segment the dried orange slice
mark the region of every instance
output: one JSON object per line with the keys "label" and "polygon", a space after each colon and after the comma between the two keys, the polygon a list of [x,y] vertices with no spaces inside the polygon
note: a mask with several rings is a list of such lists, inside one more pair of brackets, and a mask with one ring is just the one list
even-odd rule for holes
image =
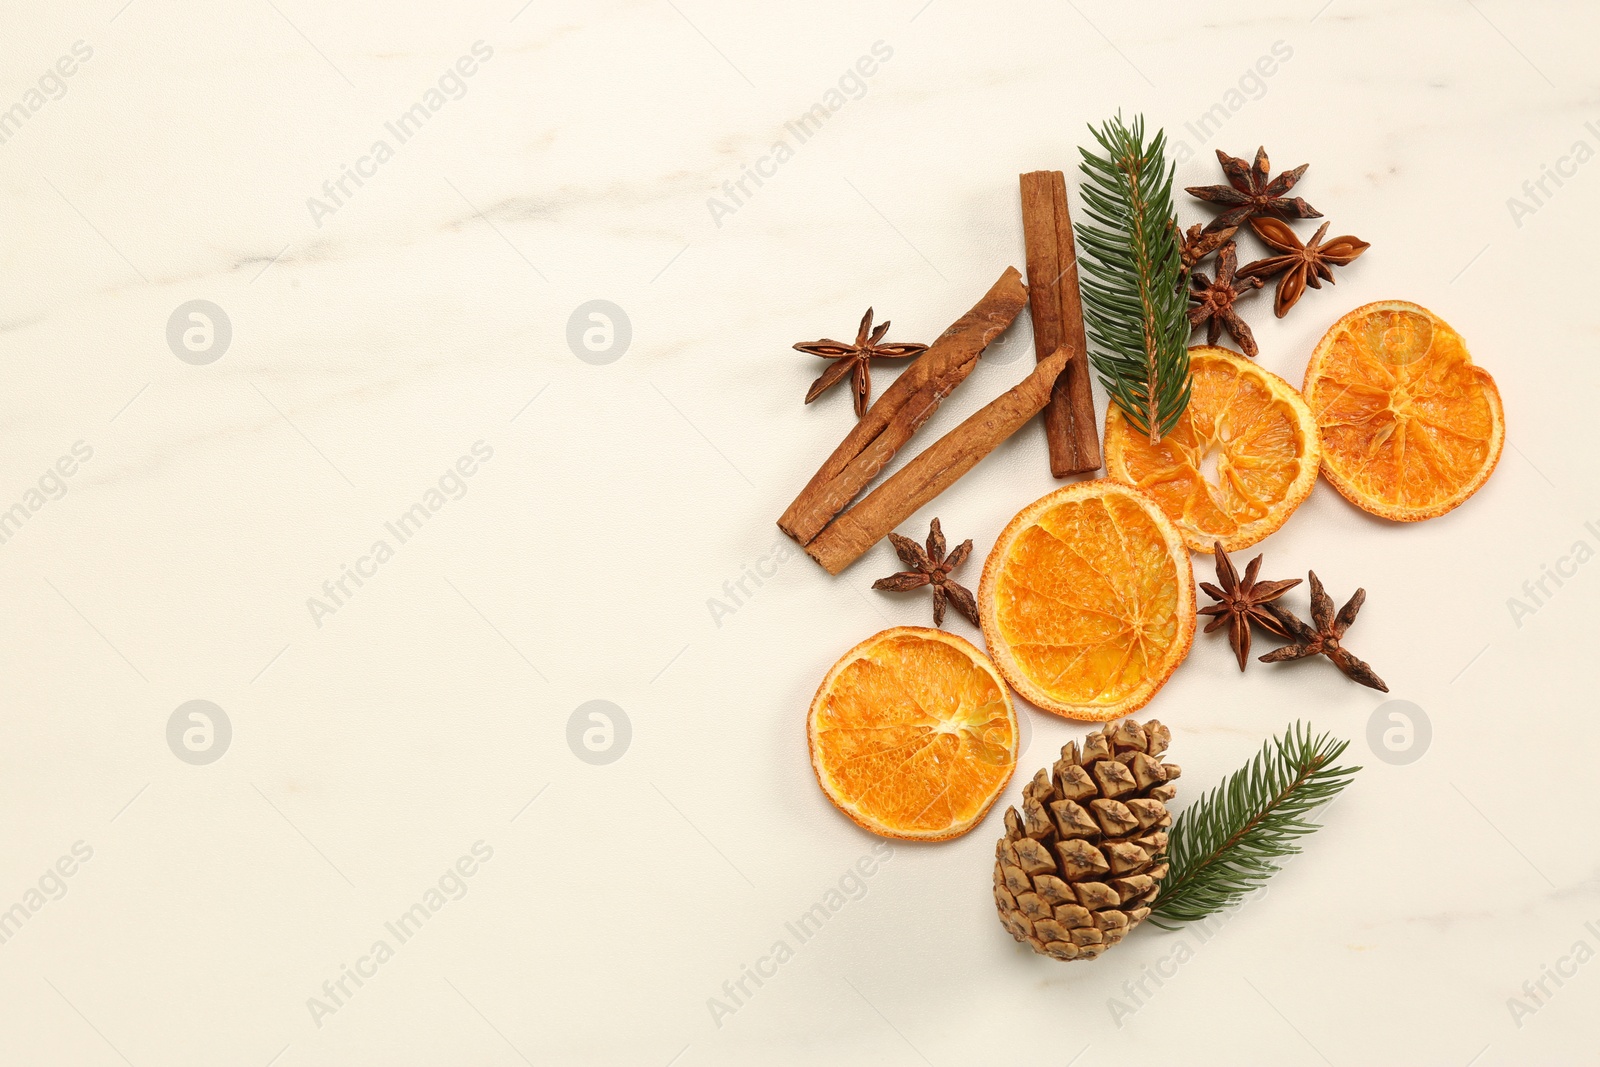
{"label": "dried orange slice", "polygon": [[933,628],[899,627],[881,632],[852,648],[830,670],[816,693],[808,717],[808,737],[813,770],[827,797],[858,825],[881,836],[937,841],[962,835],[979,822],[1012,776],[1017,758],[1018,725],[1009,694],[989,658],[965,639]]}
{"label": "dried orange slice", "polygon": [[1209,554],[1218,540],[1228,552],[1249,547],[1279,528],[1311,491],[1319,468],[1320,446],[1311,410],[1292,384],[1243,357],[1221,347],[1199,346],[1190,349],[1191,400],[1173,431],[1155,447],[1112,405],[1106,418],[1105,451],[1107,472],[1114,478],[1149,493],[1178,527],[1189,549]]}
{"label": "dried orange slice", "polygon": [[1493,377],[1473,363],[1460,334],[1426,308],[1406,301],[1384,301],[1361,306],[1339,319],[1318,344],[1308,364],[1304,390],[1322,437],[1324,474],[1340,493],[1363,510],[1397,521],[1416,521],[1440,516],[1461,504],[1485,483],[1498,462],[1504,445],[1504,412]]}
{"label": "dried orange slice", "polygon": [[1001,533],[985,564],[978,597],[982,629],[998,670],[1022,696],[1044,709],[1073,719],[1109,721],[1144,706],[1188,653],[1195,630],[1195,594],[1190,559],[1179,532],[1150,496],[1110,479],[1075,483],[1045,496],[1021,511]]}

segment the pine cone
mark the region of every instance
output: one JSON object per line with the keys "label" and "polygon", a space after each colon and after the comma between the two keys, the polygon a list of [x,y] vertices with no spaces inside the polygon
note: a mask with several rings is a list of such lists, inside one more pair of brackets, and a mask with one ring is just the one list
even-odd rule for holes
{"label": "pine cone", "polygon": [[1063,960],[1094,959],[1145,918],[1169,867],[1163,862],[1172,818],[1165,805],[1177,792],[1171,782],[1181,774],[1178,765],[1157,761],[1170,741],[1170,730],[1154,719],[1142,726],[1130,718],[1106,725],[1086,738],[1081,749],[1069,741],[1053,768],[1041,769],[1024,789],[1021,813],[1010,807],[1005,814],[1006,835],[996,844],[995,897],[1001,921],[1017,941],[1027,943],[1034,951]]}

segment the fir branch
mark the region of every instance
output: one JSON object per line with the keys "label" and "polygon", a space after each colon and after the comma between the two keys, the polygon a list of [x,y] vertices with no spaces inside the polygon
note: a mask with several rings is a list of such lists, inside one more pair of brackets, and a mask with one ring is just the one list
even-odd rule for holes
{"label": "fir branch", "polygon": [[1320,828],[1306,816],[1339,793],[1360,768],[1331,766],[1349,744],[1326,733],[1313,738],[1308,727],[1296,722],[1281,736],[1269,740],[1255,758],[1178,817],[1170,833],[1166,859],[1171,868],[1153,905],[1150,921],[1167,929],[1208,916],[1235,904],[1277,872],[1280,859],[1299,853],[1298,839]]}
{"label": "fir branch", "polygon": [[1083,270],[1081,290],[1088,333],[1094,344],[1092,359],[1101,382],[1134,427],[1156,444],[1173,428],[1190,400],[1187,293],[1180,285],[1179,235],[1172,202],[1173,169],[1165,163],[1163,130],[1146,145],[1142,115],[1129,128],[1119,115],[1092,132],[1105,154],[1101,157],[1081,147],[1082,195],[1089,221],[1077,227]]}

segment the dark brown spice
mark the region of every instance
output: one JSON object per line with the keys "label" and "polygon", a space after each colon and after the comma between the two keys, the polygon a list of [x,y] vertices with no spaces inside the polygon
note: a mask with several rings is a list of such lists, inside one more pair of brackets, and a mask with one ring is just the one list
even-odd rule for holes
{"label": "dark brown spice", "polygon": [[835,361],[812,385],[804,400],[808,404],[846,375],[851,374],[855,413],[859,419],[866,413],[871,388],[869,361],[873,358],[904,358],[922,353],[928,346],[923,344],[907,343],[884,344],[880,343],[892,323],[885,321],[874,329],[872,325],[873,309],[869,307],[862,319],[854,345],[848,345],[826,338],[815,342],[794,344],[795,349]]}
{"label": "dark brown spice", "polygon": [[1277,662],[1304,658],[1315,655],[1325,655],[1346,675],[1361,684],[1388,693],[1388,687],[1375,673],[1370,666],[1343,647],[1341,641],[1365,600],[1365,590],[1359,588],[1347,603],[1335,615],[1333,603],[1314,572],[1309,572],[1314,628],[1277,604],[1269,604],[1264,607],[1283,628],[1283,632],[1292,639],[1292,643],[1260,657],[1261,662]]}
{"label": "dark brown spice", "polygon": [[1230,184],[1187,188],[1189,194],[1205,201],[1223,205],[1227,208],[1206,226],[1204,232],[1211,233],[1241,225],[1249,220],[1270,215],[1294,218],[1314,218],[1322,215],[1301,198],[1284,196],[1298,181],[1308,168],[1305,164],[1270,179],[1270,164],[1264,147],[1259,147],[1253,165],[1218,150],[1217,155]]}
{"label": "dark brown spice", "polygon": [[1241,673],[1245,670],[1251,644],[1251,623],[1281,636],[1288,636],[1283,624],[1267,610],[1269,603],[1299,584],[1302,580],[1257,581],[1262,559],[1259,554],[1248,563],[1244,578],[1240,578],[1220,540],[1214,545],[1215,565],[1219,586],[1206,582],[1199,583],[1201,589],[1219,603],[1200,609],[1199,614],[1214,616],[1204,631],[1210,633],[1226,624],[1229,628],[1229,641],[1236,655]]}
{"label": "dark brown spice", "polygon": [[1238,345],[1245,356],[1254,358],[1259,352],[1249,325],[1235,312],[1234,305],[1239,297],[1264,285],[1264,281],[1257,277],[1236,278],[1237,260],[1235,243],[1229,241],[1222,244],[1218,257],[1217,278],[1213,281],[1203,272],[1196,272],[1191,275],[1190,307],[1187,312],[1192,329],[1204,324],[1207,328],[1207,344],[1216,344],[1224,328]]}
{"label": "dark brown spice", "polygon": [[1187,274],[1193,271],[1198,264],[1215,252],[1237,232],[1238,226],[1228,227],[1209,232],[1204,232],[1199,224],[1194,224],[1180,236],[1180,256],[1182,273]]}
{"label": "dark brown spice", "polygon": [[1346,266],[1371,247],[1369,243],[1352,236],[1337,237],[1323,244],[1322,239],[1330,224],[1325,221],[1309,243],[1302,244],[1289,225],[1277,219],[1256,219],[1251,222],[1252,229],[1262,240],[1282,254],[1250,263],[1239,271],[1239,278],[1267,278],[1286,271],[1278,284],[1274,301],[1275,314],[1281,319],[1301,297],[1307,287],[1321,289],[1320,278],[1335,283],[1331,265]]}
{"label": "dark brown spice", "polygon": [[893,591],[906,591],[926,585],[932,585],[935,625],[942,628],[947,601],[974,625],[980,625],[974,594],[949,578],[950,573],[966,561],[973,548],[973,540],[967,539],[946,556],[946,541],[937,518],[932,521],[925,549],[914,540],[893,532],[888,535],[897,554],[909,569],[875,581],[872,588]]}

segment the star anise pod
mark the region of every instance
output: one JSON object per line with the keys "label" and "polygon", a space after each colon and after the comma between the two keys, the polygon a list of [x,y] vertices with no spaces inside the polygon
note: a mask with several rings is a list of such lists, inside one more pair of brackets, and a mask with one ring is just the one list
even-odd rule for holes
{"label": "star anise pod", "polygon": [[1203,272],[1194,272],[1191,277],[1190,306],[1187,313],[1192,328],[1207,325],[1207,344],[1216,344],[1223,327],[1240,347],[1244,355],[1254,358],[1259,352],[1249,326],[1234,310],[1235,301],[1246,293],[1263,286],[1264,282],[1258,277],[1236,277],[1237,263],[1236,246],[1231,240],[1221,244],[1216,280],[1212,280]]}
{"label": "star anise pod", "polygon": [[1333,602],[1314,572],[1309,572],[1314,628],[1277,604],[1269,604],[1264,607],[1283,628],[1281,632],[1292,638],[1292,643],[1260,657],[1261,662],[1275,662],[1299,659],[1315,655],[1325,655],[1346,675],[1361,684],[1385,692],[1389,691],[1387,686],[1366,663],[1349,652],[1341,643],[1346,631],[1353,622],[1366,597],[1364,589],[1359,588],[1347,603],[1335,615]]}
{"label": "star anise pod", "polygon": [[873,329],[873,309],[869,307],[862,319],[854,345],[848,345],[826,338],[815,342],[794,344],[795,349],[835,361],[810,387],[804,400],[808,404],[847,374],[852,376],[855,413],[859,419],[867,409],[871,386],[869,361],[873,358],[903,358],[916,355],[926,350],[927,345],[910,343],[880,344],[891,324],[888,320]]}
{"label": "star anise pod", "polygon": [[1323,245],[1322,240],[1329,226],[1325,221],[1309,243],[1302,244],[1289,225],[1277,219],[1255,219],[1250,226],[1263,241],[1283,254],[1252,262],[1239,271],[1238,277],[1268,278],[1281,272],[1286,272],[1279,281],[1274,300],[1275,315],[1281,318],[1302,296],[1307,286],[1321,289],[1321,278],[1335,284],[1331,265],[1346,266],[1370,247],[1369,243],[1352,236],[1337,237]]}
{"label": "star anise pod", "polygon": [[974,625],[980,625],[976,602],[972,593],[951,579],[949,573],[963,564],[971,553],[973,542],[968,538],[946,556],[946,543],[939,521],[936,517],[932,521],[925,549],[914,540],[891,531],[889,537],[898,556],[909,569],[875,581],[872,588],[895,591],[906,591],[926,585],[933,586],[934,624],[942,629],[947,600]]}
{"label": "star anise pod", "polygon": [[1238,226],[1232,226],[1209,232],[1203,231],[1199,223],[1191,226],[1179,237],[1181,268],[1181,272],[1188,275],[1199,263],[1216,251],[1236,233]]}
{"label": "star anise pod", "polygon": [[1220,588],[1207,582],[1200,582],[1200,588],[1219,603],[1200,609],[1199,614],[1214,616],[1213,620],[1204,629],[1208,634],[1224,625],[1229,627],[1229,642],[1236,654],[1241,672],[1245,670],[1251,643],[1251,622],[1281,636],[1288,636],[1282,623],[1267,610],[1267,605],[1300,583],[1300,579],[1271,581],[1257,581],[1262,558],[1259,554],[1249,562],[1242,581],[1219,540],[1214,545],[1215,567]]}
{"label": "star anise pod", "polygon": [[1229,156],[1219,149],[1216,154],[1230,184],[1186,188],[1188,194],[1205,201],[1226,205],[1226,209],[1206,226],[1204,232],[1210,233],[1241,225],[1248,220],[1269,215],[1298,218],[1313,218],[1322,216],[1301,197],[1289,198],[1284,195],[1295,185],[1308,168],[1307,163],[1269,180],[1270,165],[1264,147],[1259,147],[1253,164],[1247,165],[1243,159]]}

